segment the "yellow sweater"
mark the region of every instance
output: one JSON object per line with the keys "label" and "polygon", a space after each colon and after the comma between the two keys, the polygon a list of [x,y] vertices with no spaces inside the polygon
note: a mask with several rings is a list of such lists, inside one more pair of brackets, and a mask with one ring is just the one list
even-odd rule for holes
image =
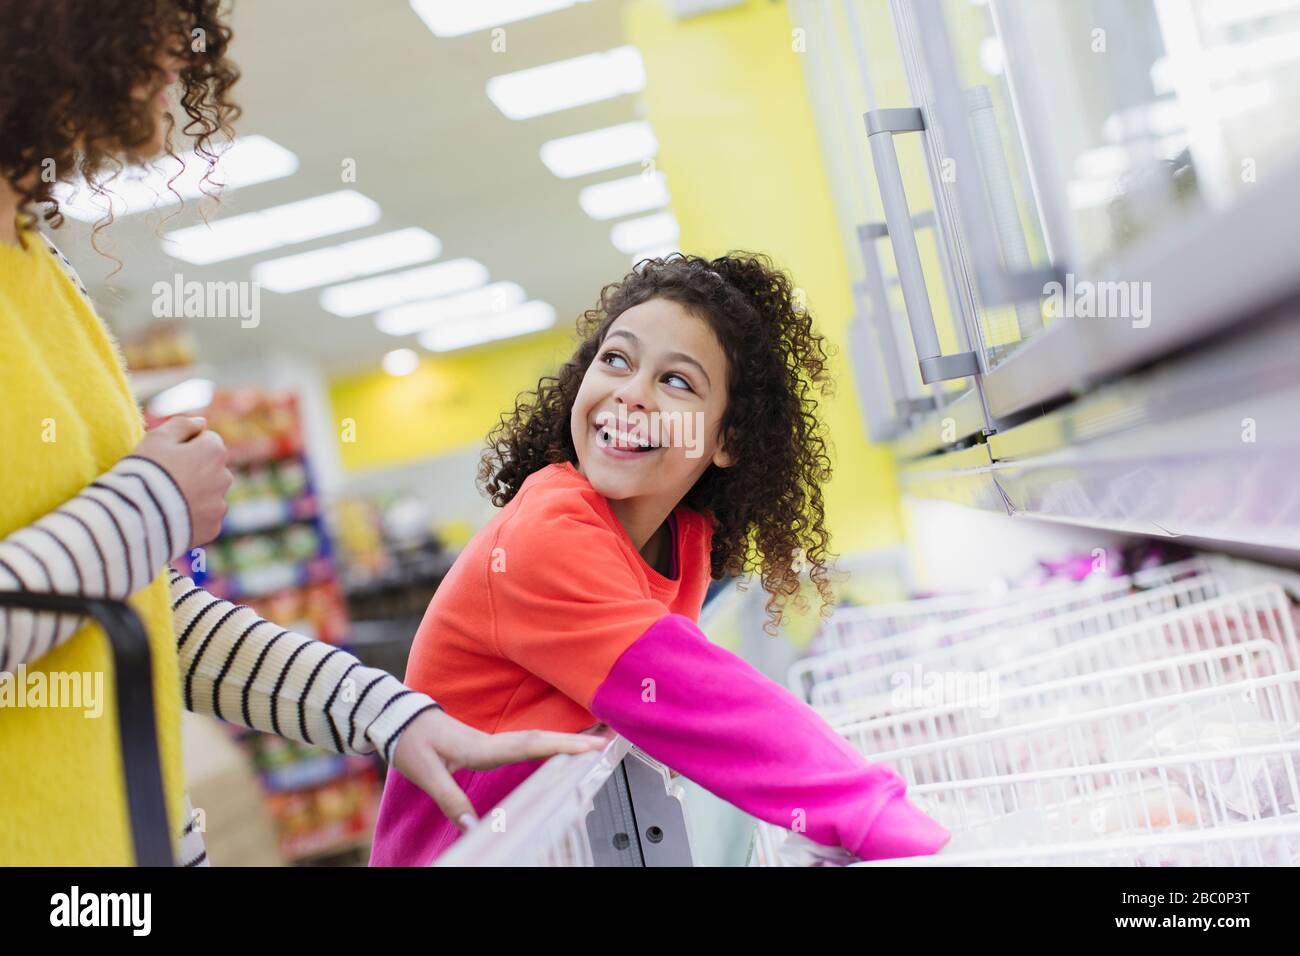
{"label": "yellow sweater", "polygon": [[[141,416],[129,390],[115,343],[40,236],[24,233],[24,249],[0,243],[0,445],[6,462],[0,469],[0,537],[4,537],[63,504],[132,450],[144,434]],[[81,710],[56,708],[0,709],[0,865],[128,865],[133,862],[120,757],[110,656],[104,635],[94,624],[84,627],[62,645],[27,666],[27,672],[103,672],[106,702],[101,716],[88,719]],[[149,632],[153,654],[155,706],[171,833],[182,816],[183,780],[180,747],[180,695],[176,647],[165,571],[130,600]]]}

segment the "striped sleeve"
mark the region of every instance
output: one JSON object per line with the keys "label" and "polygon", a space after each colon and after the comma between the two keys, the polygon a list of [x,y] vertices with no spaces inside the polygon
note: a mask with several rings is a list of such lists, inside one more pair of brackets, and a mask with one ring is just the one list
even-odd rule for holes
{"label": "striped sleeve", "polygon": [[[183,552],[190,538],[189,510],[185,498],[167,471],[153,461],[129,455],[59,508],[0,540],[0,589],[124,600],[151,582],[166,563]],[[75,633],[81,625],[80,617],[7,609],[0,617],[0,672],[40,658]]]}
{"label": "striped sleeve", "polygon": [[439,706],[427,696],[409,689],[387,672],[362,665],[353,655],[323,642],[284,629],[258,616],[252,609],[221,600],[197,587],[188,577],[172,571],[171,589],[184,707],[250,728],[349,754],[377,753],[390,763],[398,737],[418,714]]}

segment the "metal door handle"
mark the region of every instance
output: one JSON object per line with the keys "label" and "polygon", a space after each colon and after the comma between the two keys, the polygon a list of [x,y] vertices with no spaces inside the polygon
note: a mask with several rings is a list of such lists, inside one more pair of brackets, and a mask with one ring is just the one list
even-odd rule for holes
{"label": "metal door handle", "polygon": [[898,273],[922,379],[926,383],[981,374],[978,356],[973,350],[944,355],[940,345],[913,229],[913,218],[909,208],[893,138],[896,133],[925,131],[925,121],[919,108],[889,108],[868,111],[864,117],[889,237],[894,252]]}

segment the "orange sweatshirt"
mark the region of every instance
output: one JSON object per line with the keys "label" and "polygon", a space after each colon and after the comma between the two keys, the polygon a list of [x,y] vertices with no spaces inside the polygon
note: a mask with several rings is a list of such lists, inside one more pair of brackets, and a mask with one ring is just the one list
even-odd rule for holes
{"label": "orange sweatshirt", "polygon": [[[806,828],[808,838],[870,858],[932,852],[947,840],[948,833],[905,801],[903,780],[887,768],[870,765],[808,706],[736,656],[709,642],[696,625],[709,579],[712,521],[682,505],[669,516],[674,552],[671,573],[662,576],[647,564],[603,498],[570,463],[553,464],[528,477],[515,497],[472,540],[440,586],[416,634],[405,683],[436,698],[450,714],[488,733],[531,728],[575,732],[601,720],[656,758],[755,816],[786,827]],[[429,796],[394,771],[390,771],[376,828],[371,864],[422,865],[436,858],[459,834]],[[460,770],[454,777],[481,817],[540,765],[533,762],[482,772]]]}

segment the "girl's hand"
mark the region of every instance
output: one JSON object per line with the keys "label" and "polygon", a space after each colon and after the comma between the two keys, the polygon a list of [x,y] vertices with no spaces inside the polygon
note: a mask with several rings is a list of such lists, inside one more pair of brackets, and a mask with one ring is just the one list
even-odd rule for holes
{"label": "girl's hand", "polygon": [[453,773],[462,768],[486,770],[507,764],[543,758],[561,753],[576,754],[601,749],[608,741],[598,736],[539,731],[508,732],[494,735],[479,731],[455,719],[439,708],[423,712],[402,732],[393,754],[393,764],[401,773],[428,793],[446,816],[464,830],[477,821],[472,805],[452,778]]}

